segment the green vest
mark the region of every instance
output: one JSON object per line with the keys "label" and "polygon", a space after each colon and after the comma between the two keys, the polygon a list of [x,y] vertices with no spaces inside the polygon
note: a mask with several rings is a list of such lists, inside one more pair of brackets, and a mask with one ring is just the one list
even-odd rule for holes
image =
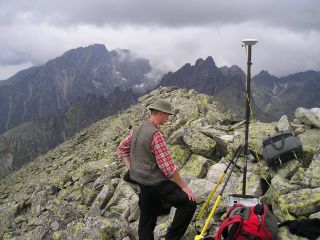
{"label": "green vest", "polygon": [[168,177],[166,177],[158,166],[154,155],[151,148],[151,144],[154,133],[159,130],[155,125],[145,120],[138,128],[133,131],[130,149],[130,156],[131,160],[130,169],[130,178],[136,181],[141,184],[150,186],[159,184],[161,182],[169,180]]}

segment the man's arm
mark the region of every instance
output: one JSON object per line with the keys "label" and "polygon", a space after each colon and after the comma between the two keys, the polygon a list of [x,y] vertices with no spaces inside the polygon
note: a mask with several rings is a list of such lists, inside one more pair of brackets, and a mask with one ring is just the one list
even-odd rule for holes
{"label": "man's arm", "polygon": [[188,196],[189,200],[195,201],[196,199],[195,200],[195,195],[192,191],[187,185],[180,175],[179,170],[176,170],[174,174],[172,175],[171,179],[185,192]]}
{"label": "man's arm", "polygon": [[188,196],[189,200],[191,200],[195,201],[195,196],[194,194],[181,177],[179,173],[178,167],[173,163],[171,156],[166,145],[164,135],[159,131],[154,134],[153,139],[151,145],[152,150],[155,156],[157,163],[159,167],[165,175],[176,183]]}
{"label": "man's arm", "polygon": [[130,165],[131,161],[130,156],[130,151],[132,135],[130,134],[125,138],[119,146],[118,149],[118,156],[122,158],[124,163],[129,170],[130,170]]}

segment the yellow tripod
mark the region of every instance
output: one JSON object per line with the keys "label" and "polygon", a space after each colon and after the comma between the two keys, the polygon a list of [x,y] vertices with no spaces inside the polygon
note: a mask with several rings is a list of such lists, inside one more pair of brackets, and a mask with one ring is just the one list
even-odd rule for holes
{"label": "yellow tripod", "polygon": [[201,208],[201,209],[197,217],[196,216],[196,221],[198,221],[201,217],[208,206],[217,189],[226,175],[230,166],[232,165],[232,167],[228,174],[227,178],[217,198],[209,215],[207,218],[205,223],[201,231],[200,235],[196,235],[194,239],[195,240],[199,240],[204,239],[204,236],[209,226],[211,220],[219,203],[220,203],[224,190],[230,178],[240,154],[243,150],[245,145],[241,144],[237,149],[232,159],[229,163],[221,176],[220,176],[218,181],[213,190],[210,194]]}

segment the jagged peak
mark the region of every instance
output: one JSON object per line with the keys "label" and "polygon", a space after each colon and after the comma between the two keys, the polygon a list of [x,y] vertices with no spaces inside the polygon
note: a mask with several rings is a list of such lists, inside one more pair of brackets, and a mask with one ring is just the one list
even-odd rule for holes
{"label": "jagged peak", "polygon": [[241,68],[236,65],[232,65],[230,68],[226,66],[224,66],[220,68],[219,68],[224,75],[227,76],[236,76],[234,75],[244,76],[245,74]]}
{"label": "jagged peak", "polygon": [[60,56],[48,61],[47,64],[51,64],[58,61],[63,61],[67,59],[71,59],[76,58],[80,60],[79,58],[81,58],[84,56],[96,57],[101,58],[110,58],[110,54],[105,45],[103,44],[93,44],[86,47],[80,47],[69,50]]}
{"label": "jagged peak", "polygon": [[91,45],[90,45],[86,47],[81,47],[69,50],[70,51],[65,52],[62,56],[66,56],[72,54],[80,52],[85,52],[83,53],[89,52],[93,52],[97,51],[102,52],[108,52],[108,51],[105,45],[103,44],[93,44]]}
{"label": "jagged peak", "polygon": [[261,72],[256,75],[256,77],[261,77],[266,78],[266,77],[270,78],[271,77],[275,77],[271,75],[268,71],[264,70],[261,71]]}
{"label": "jagged peak", "polygon": [[206,65],[210,66],[211,65],[215,67],[216,67],[215,63],[212,57],[210,56],[208,56],[205,60],[201,58],[197,59],[195,63],[195,67],[201,66],[205,64]]}
{"label": "jagged peak", "polygon": [[182,66],[180,70],[183,69],[189,68],[192,67],[190,63],[186,63],[186,64]]}

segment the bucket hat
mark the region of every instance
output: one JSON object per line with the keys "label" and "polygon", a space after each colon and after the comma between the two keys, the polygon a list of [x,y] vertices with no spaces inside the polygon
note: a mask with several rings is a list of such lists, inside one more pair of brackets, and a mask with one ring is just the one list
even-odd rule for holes
{"label": "bucket hat", "polygon": [[167,113],[172,115],[173,114],[172,107],[171,103],[169,101],[162,99],[156,99],[153,103],[149,105],[148,109],[150,110],[152,109]]}

